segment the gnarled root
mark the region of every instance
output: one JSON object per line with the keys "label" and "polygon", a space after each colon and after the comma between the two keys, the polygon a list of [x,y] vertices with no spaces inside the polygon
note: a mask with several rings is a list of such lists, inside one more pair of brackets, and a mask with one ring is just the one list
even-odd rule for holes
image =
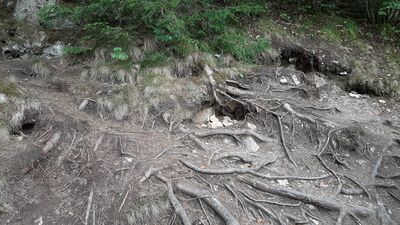
{"label": "gnarled root", "polygon": [[213,194],[206,190],[204,190],[192,185],[180,183],[179,182],[176,186],[178,190],[188,195],[196,198],[200,198],[208,204],[222,219],[225,223],[227,225],[239,225],[239,223],[229,210],[215,197],[214,198]]}

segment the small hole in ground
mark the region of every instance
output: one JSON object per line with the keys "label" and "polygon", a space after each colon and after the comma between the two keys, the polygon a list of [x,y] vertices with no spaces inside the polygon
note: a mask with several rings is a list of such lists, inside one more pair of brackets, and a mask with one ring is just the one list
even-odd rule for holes
{"label": "small hole in ground", "polygon": [[216,116],[227,116],[234,120],[240,121],[244,120],[249,111],[246,107],[239,103],[235,102],[231,101],[233,102],[228,102],[225,106],[221,106],[216,108]]}
{"label": "small hole in ground", "polygon": [[32,134],[33,131],[35,127],[35,123],[37,122],[34,121],[29,121],[25,123],[24,123],[21,128],[21,132],[26,135],[28,135]]}

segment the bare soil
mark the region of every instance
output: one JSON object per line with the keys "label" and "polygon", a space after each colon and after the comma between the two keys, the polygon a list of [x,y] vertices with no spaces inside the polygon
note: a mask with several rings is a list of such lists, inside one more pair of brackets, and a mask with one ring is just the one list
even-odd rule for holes
{"label": "bare soil", "polygon": [[[80,80],[80,69],[78,64],[55,70],[62,82],[55,85],[52,77],[33,77],[28,75],[32,64],[32,60],[0,59],[0,79],[15,78],[18,88],[32,99],[39,99],[43,107],[42,113],[24,135],[13,135],[9,141],[1,144],[0,157],[0,224],[181,224],[180,219],[170,202],[166,184],[159,179],[164,178],[172,183],[173,191],[193,224],[235,224],[235,220],[240,224],[400,224],[400,104],[394,100],[366,96],[352,97],[340,88],[340,84],[321,73],[295,71],[282,67],[263,67],[237,80],[240,84],[249,86],[253,95],[229,95],[236,103],[244,105],[249,113],[243,119],[231,126],[218,129],[205,128],[188,121],[183,122],[184,128],[169,131],[169,126],[157,118],[144,123],[134,116],[128,121],[119,122],[97,114],[88,106],[88,110],[78,110],[79,105],[87,96],[94,95],[100,90],[107,92],[107,86],[99,83],[87,83]],[[47,155],[40,152],[56,132],[61,132],[61,139]],[[248,152],[244,147],[244,140],[251,135],[261,148],[255,152]],[[230,215],[225,214],[213,208],[213,200],[218,201]],[[314,85],[316,75],[325,80],[328,84],[318,88]],[[295,86],[290,75],[295,73],[301,84]],[[88,86],[83,92],[76,92],[74,86]],[[256,125],[256,129],[249,132],[248,123]],[[357,213],[359,207],[366,209],[367,213]],[[286,76],[288,84],[281,83],[282,76]],[[263,190],[258,184],[262,184],[272,190]],[[228,98],[221,95],[222,102],[227,102]],[[202,144],[203,148],[193,141],[195,139]],[[240,153],[232,157],[231,152]],[[27,167],[30,171],[23,175]]]}

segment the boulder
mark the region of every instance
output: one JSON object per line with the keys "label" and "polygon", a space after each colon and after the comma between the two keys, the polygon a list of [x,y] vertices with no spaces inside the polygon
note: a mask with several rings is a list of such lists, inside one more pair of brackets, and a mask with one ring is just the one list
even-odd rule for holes
{"label": "boulder", "polygon": [[45,6],[48,5],[52,5],[56,4],[59,0],[17,0],[13,14],[15,18],[31,23],[37,24],[39,23],[39,19],[38,14],[40,10],[41,9]]}

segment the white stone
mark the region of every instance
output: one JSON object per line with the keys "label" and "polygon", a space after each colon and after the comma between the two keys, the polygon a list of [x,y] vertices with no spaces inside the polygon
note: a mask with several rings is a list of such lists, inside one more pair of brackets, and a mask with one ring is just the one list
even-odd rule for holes
{"label": "white stone", "polygon": [[8,101],[8,99],[5,94],[0,93],[0,103],[7,103]]}
{"label": "white stone", "polygon": [[349,74],[345,71],[338,73],[341,75],[345,75]]}
{"label": "white stone", "polygon": [[384,100],[379,100],[378,99],[379,103],[384,104],[387,102]]}
{"label": "white stone", "polygon": [[247,127],[251,130],[257,130],[257,126],[251,123],[247,123]]}
{"label": "white stone", "polygon": [[354,98],[358,98],[357,99],[361,98],[361,95],[357,93],[353,92],[349,93],[349,96]]}
{"label": "white stone", "polygon": [[63,55],[63,51],[65,46],[63,43],[58,41],[53,45],[44,49],[43,50],[43,55],[47,57],[48,58],[59,57]]}
{"label": "white stone", "polygon": [[232,126],[234,124],[230,117],[224,116],[222,123],[225,127]]}
{"label": "white stone", "polygon": [[125,157],[125,161],[129,163],[132,163],[133,159],[134,158],[129,157]]}
{"label": "white stone", "polygon": [[283,186],[288,186],[289,184],[288,180],[286,179],[282,179],[284,180],[277,180],[278,185]]}
{"label": "white stone", "polygon": [[281,84],[287,84],[288,82],[287,78],[285,77],[283,77],[279,80]]}
{"label": "white stone", "polygon": [[211,117],[210,115],[208,126],[208,128],[213,128],[211,129],[219,128],[223,127],[223,123],[214,115],[212,115]]}
{"label": "white stone", "polygon": [[325,80],[326,79],[324,79],[320,77],[316,76],[315,78],[315,82],[316,88],[319,88],[324,86],[328,84]]}
{"label": "white stone", "polygon": [[243,141],[244,148],[247,150],[245,151],[256,152],[260,149],[260,147],[252,137],[248,136],[244,138]]}
{"label": "white stone", "polygon": [[292,77],[292,79],[295,85],[297,85],[297,86],[301,84],[301,83],[298,79],[296,75],[293,74]]}
{"label": "white stone", "polygon": [[204,69],[207,75],[209,76],[213,74],[213,72],[211,68],[207,65],[205,65]]}

